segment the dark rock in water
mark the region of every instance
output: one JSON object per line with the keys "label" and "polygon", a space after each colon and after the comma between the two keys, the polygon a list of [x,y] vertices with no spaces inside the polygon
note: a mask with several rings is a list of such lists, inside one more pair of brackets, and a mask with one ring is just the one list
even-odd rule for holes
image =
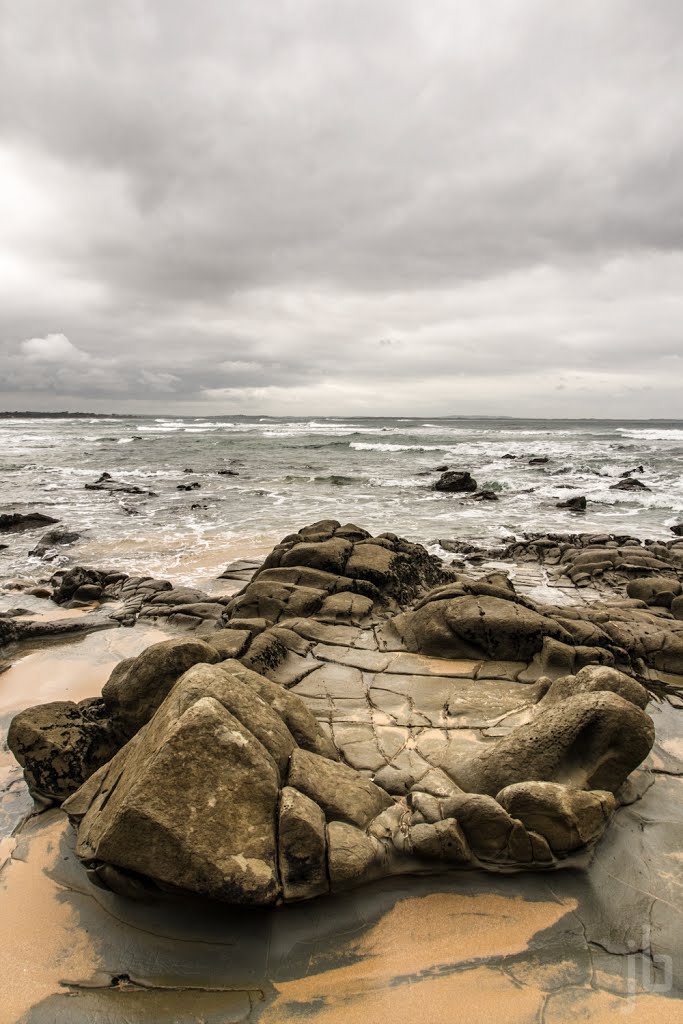
{"label": "dark rock in water", "polygon": [[444,464],[436,467],[435,466],[433,471],[436,472],[443,473],[448,471],[450,467],[446,464]]}
{"label": "dark rock in water", "polygon": [[14,513],[0,515],[0,532],[17,532],[38,529],[48,525],[58,523],[59,520],[43,514],[34,512],[26,514]]}
{"label": "dark rock in water", "polygon": [[610,486],[610,490],[637,491],[648,491],[652,490],[639,480],[631,477],[625,479],[621,479],[616,483]]}
{"label": "dark rock in water", "polygon": [[187,484],[180,484],[176,486],[178,490],[186,491],[190,491],[201,488],[201,484],[195,480],[194,482]]}
{"label": "dark rock in water", "polygon": [[506,454],[502,456],[502,459],[509,460],[515,460],[519,457],[515,455],[510,453],[506,453]]}
{"label": "dark rock in water", "polygon": [[546,465],[549,461],[549,457],[535,457],[530,459],[528,464],[533,466],[534,465]]}
{"label": "dark rock in water", "polygon": [[494,502],[499,500],[498,495],[493,490],[487,489],[488,490],[477,491],[476,493],[472,493],[471,498],[476,501],[487,501]]}
{"label": "dark rock in water", "polygon": [[2,543],[0,543],[0,550],[8,549],[9,545]]}
{"label": "dark rock in water", "polygon": [[191,510],[207,510],[210,506],[206,504],[197,503],[193,503],[190,507]]}
{"label": "dark rock in water", "polygon": [[28,552],[30,556],[43,557],[52,547],[69,545],[80,539],[80,534],[74,531],[69,531],[62,528],[58,528],[44,533],[35,548]]}
{"label": "dark rock in water", "polygon": [[83,591],[84,587],[92,587],[96,588],[98,596],[102,595],[104,577],[102,573],[97,570],[81,566],[77,566],[52,578],[53,588],[53,600],[58,604],[64,604],[75,598],[79,600],[76,596],[79,590]]}
{"label": "dark rock in water", "polygon": [[472,492],[476,491],[478,487],[476,480],[474,480],[468,471],[453,471],[452,470],[443,473],[439,480],[434,485],[434,490],[451,493]]}
{"label": "dark rock in water", "polygon": [[113,757],[120,745],[114,734],[101,701],[97,699],[88,699],[77,704],[70,702],[54,702],[24,710],[14,717],[10,726],[7,741],[9,748],[22,766],[29,788],[34,795],[60,802],[73,793],[100,767]]}
{"label": "dark rock in water", "polygon": [[640,465],[632,469],[626,471],[621,474],[621,478],[630,478],[633,474],[638,473],[644,473],[644,465]]}
{"label": "dark rock in water", "polygon": [[564,501],[557,503],[556,508],[568,509],[573,511],[582,512],[586,510],[587,501],[585,496],[575,496]]}
{"label": "dark rock in water", "polygon": [[239,476],[239,472],[235,470],[227,469],[221,469],[217,471],[217,475],[235,476]]}
{"label": "dark rock in water", "polygon": [[679,524],[676,524],[670,527],[671,532],[676,536],[683,537],[683,523]]}
{"label": "dark rock in water", "polygon": [[193,473],[195,472],[193,468],[189,468],[185,467],[183,471],[185,473]]}
{"label": "dark rock in water", "polygon": [[119,493],[143,495],[151,497],[158,497],[156,493],[139,487],[139,486],[124,483],[114,480],[109,472],[103,472],[97,480],[92,483],[87,483],[84,485],[85,489],[90,490],[104,491],[110,493]]}
{"label": "dark rock in water", "polygon": [[124,513],[131,516],[139,515],[140,513],[138,509],[125,505],[121,505],[121,508]]}

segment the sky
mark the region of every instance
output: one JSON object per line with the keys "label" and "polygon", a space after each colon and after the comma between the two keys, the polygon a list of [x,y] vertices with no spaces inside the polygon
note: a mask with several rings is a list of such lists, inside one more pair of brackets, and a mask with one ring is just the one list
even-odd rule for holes
{"label": "sky", "polygon": [[0,409],[77,410],[215,415],[498,415],[580,417],[682,417],[683,411],[683,4],[678,0],[418,0],[121,0],[106,4],[83,0],[0,0]]}

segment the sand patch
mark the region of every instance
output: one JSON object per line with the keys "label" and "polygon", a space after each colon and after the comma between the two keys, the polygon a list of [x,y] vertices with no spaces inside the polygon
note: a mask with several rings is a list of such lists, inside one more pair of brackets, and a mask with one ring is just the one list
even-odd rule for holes
{"label": "sand patch", "polygon": [[2,1000],[0,1004],[0,1019],[3,1024],[14,1024],[31,1006],[60,989],[60,979],[66,977],[87,977],[95,970],[96,960],[90,936],[79,927],[77,914],[61,895],[64,890],[45,873],[53,867],[59,855],[59,845],[63,832],[68,826],[64,816],[58,810],[49,813],[31,838],[26,861],[12,859],[0,878],[0,976],[2,980]]}
{"label": "sand patch", "polygon": [[355,963],[276,985],[278,997],[262,1018],[264,1024],[305,1021],[317,1024],[347,1024],[380,1020],[388,1014],[406,1024],[430,1024],[442,1020],[468,1019],[468,1024],[493,1020],[505,1004],[505,1020],[533,1021],[539,1009],[539,991],[521,988],[499,970],[479,965],[464,972],[457,967],[483,958],[504,956],[524,951],[535,933],[551,926],[576,907],[574,902],[530,902],[497,894],[475,895],[441,893],[401,900],[373,928],[339,952],[360,958]]}
{"label": "sand patch", "polygon": [[463,895],[444,893],[402,900],[363,936],[346,944],[339,955],[359,957],[355,963],[276,984],[278,996],[260,1019],[262,1024],[367,1024],[391,1019],[406,1024],[447,1024],[463,1020],[470,1024],[488,1024],[496,1020],[510,1024],[573,1024],[584,1021],[599,1024],[616,1024],[632,1014],[639,1024],[673,1024],[681,1019],[681,1002],[650,993],[627,998],[577,985],[571,980],[572,964],[568,962],[566,987],[558,986],[557,962],[549,972],[541,960],[532,961],[525,982],[499,965],[481,963],[481,959],[496,959],[524,952],[535,934],[555,924],[576,907],[575,901],[535,902],[495,894]]}
{"label": "sand patch", "polygon": [[168,634],[158,628],[133,629],[115,629],[72,638],[61,637],[58,644],[53,642],[22,657],[0,676],[0,714],[51,701],[62,700],[77,702],[87,697],[98,696],[114,665],[124,658],[135,656],[149,645],[168,638]]}

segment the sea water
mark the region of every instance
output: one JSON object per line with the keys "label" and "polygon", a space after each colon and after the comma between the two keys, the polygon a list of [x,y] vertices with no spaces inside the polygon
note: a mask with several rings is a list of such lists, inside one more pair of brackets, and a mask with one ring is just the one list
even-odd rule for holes
{"label": "sea water", "polygon": [[[530,420],[503,418],[422,418],[134,417],[124,418],[0,419],[1,512],[41,511],[60,520],[60,525],[83,535],[76,546],[60,549],[54,565],[78,562],[193,581],[203,579],[233,557],[263,554],[282,536],[320,518],[351,521],[375,533],[390,531],[437,548],[438,540],[460,539],[495,545],[505,538],[538,531],[624,533],[639,537],[672,538],[669,527],[683,519],[683,421]],[[45,573],[46,566],[28,554],[40,533],[1,535],[0,575]],[[495,491],[498,502],[474,501],[470,496],[437,492],[432,488],[442,466],[470,471],[481,488]],[[105,471],[117,480],[155,492],[155,497],[108,493],[84,489]],[[633,474],[651,489],[631,493],[610,489],[623,473],[643,465],[643,473]],[[589,500],[585,515],[556,508],[557,502],[582,494]],[[177,488],[194,481],[201,486],[188,492]],[[530,465],[531,458],[547,457],[547,464]]]}

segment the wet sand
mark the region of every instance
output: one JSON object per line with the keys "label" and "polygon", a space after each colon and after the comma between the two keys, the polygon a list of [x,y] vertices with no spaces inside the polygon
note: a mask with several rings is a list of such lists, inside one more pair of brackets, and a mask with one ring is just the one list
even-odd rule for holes
{"label": "wet sand", "polygon": [[14,1024],[33,1005],[60,988],[60,980],[66,976],[87,978],[96,968],[96,957],[89,936],[77,927],[77,914],[62,890],[47,874],[58,856],[59,842],[64,825],[63,814],[58,810],[47,812],[41,828],[28,830],[20,845],[24,851],[15,850],[10,864],[0,876],[0,899],[2,906],[0,917],[0,976],[2,980],[2,1000],[0,1004],[0,1021],[4,1024]]}
{"label": "wet sand", "polygon": [[219,535],[207,535],[201,538],[187,535],[179,542],[177,537],[170,538],[162,532],[152,536],[122,538],[115,540],[83,540],[73,552],[79,563],[105,567],[109,565],[125,567],[125,571],[132,575],[137,573],[170,579],[176,586],[189,585],[209,589],[211,581],[215,580],[229,563],[238,559],[264,558],[281,539],[281,534],[271,533],[255,534],[245,538],[224,538]]}
{"label": "wet sand", "polygon": [[84,635],[36,644],[33,649],[25,644],[9,669],[0,675],[0,715],[29,706],[56,700],[78,701],[87,697],[98,696],[114,665],[124,658],[133,656],[151,644],[167,638],[169,634],[160,629],[148,627],[137,627],[133,629],[116,628]]}
{"label": "wet sand", "polygon": [[[631,998],[595,991],[588,985],[572,985],[575,966],[571,956],[545,964],[538,962],[522,981],[517,970],[506,967],[506,959],[529,949],[533,936],[558,924],[576,908],[576,901],[534,902],[492,894],[474,896],[441,893],[402,901],[363,936],[349,945],[347,952],[355,962],[276,985],[278,996],[261,1018],[262,1024],[358,1024],[392,1018],[404,1024],[426,1024],[464,1020],[471,1024],[488,1024],[493,1020],[526,1024],[582,1020],[616,1022],[629,1012],[637,1012],[639,1021],[668,1023],[680,1020],[681,1004],[642,993]],[[484,963],[499,960],[495,967]]]}

